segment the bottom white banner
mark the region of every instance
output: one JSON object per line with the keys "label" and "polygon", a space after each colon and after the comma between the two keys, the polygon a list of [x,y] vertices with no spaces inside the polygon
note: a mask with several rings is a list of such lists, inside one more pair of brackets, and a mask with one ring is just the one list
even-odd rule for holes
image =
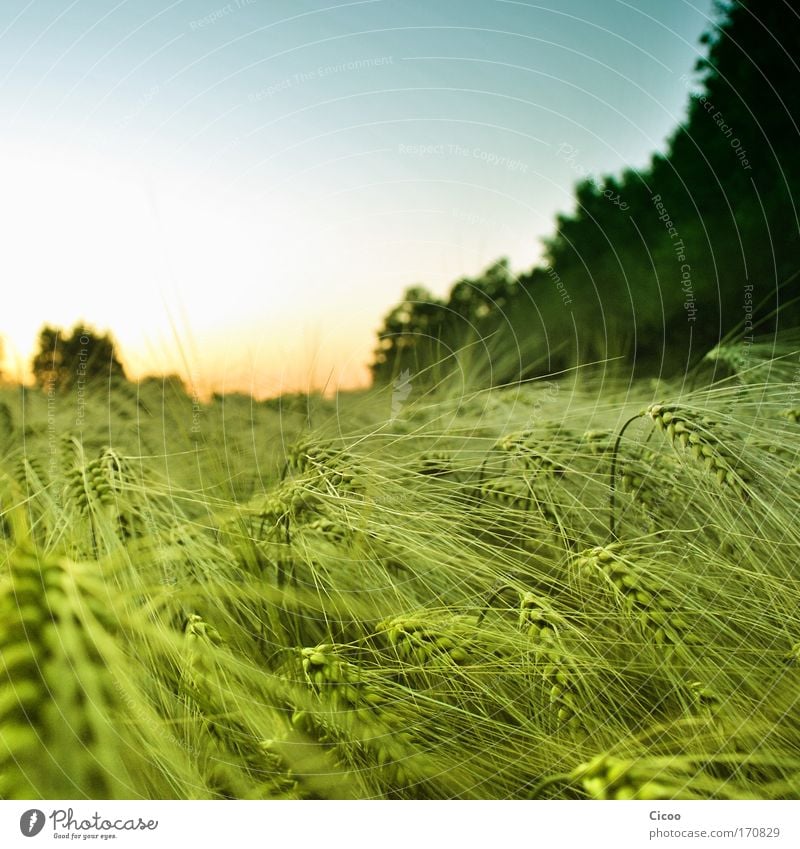
{"label": "bottom white banner", "polygon": [[456,801],[403,802],[381,801],[346,802],[228,801],[143,801],[0,801],[0,846],[7,847],[90,841],[129,847],[236,846],[263,847],[323,846],[327,849],[367,847],[385,849],[436,846],[490,849],[506,844],[519,847],[558,846],[624,849],[643,846],[800,847],[800,802],[682,802],[676,803],[559,801],[550,802]]}

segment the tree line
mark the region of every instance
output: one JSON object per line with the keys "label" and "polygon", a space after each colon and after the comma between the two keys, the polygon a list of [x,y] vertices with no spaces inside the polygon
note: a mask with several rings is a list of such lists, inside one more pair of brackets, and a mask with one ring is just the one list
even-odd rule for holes
{"label": "tree line", "polygon": [[[437,299],[423,286],[411,287],[384,319],[372,367],[374,380],[385,383],[406,369],[439,375],[454,369],[464,353],[480,362],[491,382],[504,382],[602,360],[614,360],[642,375],[683,371],[727,335],[746,344],[749,336],[800,323],[793,276],[800,268],[800,67],[800,16],[794,4],[778,0],[741,0],[716,5],[716,23],[701,39],[707,55],[680,82],[687,87],[688,114],[668,140],[665,151],[653,155],[645,168],[581,180],[576,186],[574,210],[557,216],[554,234],[544,242],[543,263],[521,275],[513,276],[506,261],[500,260],[476,278],[456,281],[446,298]],[[565,142],[558,154],[567,158],[576,152]]]}

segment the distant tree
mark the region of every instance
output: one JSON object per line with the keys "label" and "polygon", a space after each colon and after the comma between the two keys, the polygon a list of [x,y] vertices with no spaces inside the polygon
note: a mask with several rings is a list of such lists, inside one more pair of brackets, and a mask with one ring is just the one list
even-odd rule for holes
{"label": "distant tree", "polygon": [[[665,148],[641,168],[582,180],[575,186],[574,209],[557,216],[554,234],[544,241],[544,264],[513,281],[501,262],[476,279],[457,281],[441,313],[444,317],[437,336],[440,351],[465,349],[470,335],[502,346],[515,339],[523,343],[529,373],[543,373],[600,360],[643,376],[676,372],[701,359],[726,333],[737,331],[745,344],[753,330],[763,333],[797,326],[800,321],[796,274],[800,268],[800,68],[797,58],[800,24],[797,3],[775,0],[730,0],[716,3],[716,22],[702,39],[706,55],[697,63],[695,75],[680,78],[687,89],[687,116],[668,139]],[[408,349],[421,350],[407,319],[414,318],[405,302],[390,312],[373,368],[376,380],[388,379],[409,365]],[[496,363],[501,351],[491,351]]]}
{"label": "distant tree", "polygon": [[453,358],[458,351],[478,338],[488,337],[505,322],[505,309],[517,294],[518,283],[510,269],[508,259],[502,258],[491,265],[475,278],[462,278],[453,285],[446,300],[439,299],[423,286],[415,286],[407,289],[401,302],[385,316],[372,366],[373,378],[379,382],[389,382],[408,368],[415,374],[427,370],[432,380],[437,380],[457,365]]}
{"label": "distant tree", "polygon": [[139,380],[140,389],[144,390],[152,388],[162,391],[169,391],[174,394],[180,396],[190,394],[183,379],[180,375],[173,373],[161,375],[146,375]]}
{"label": "distant tree", "polygon": [[507,258],[502,258],[484,270],[480,276],[474,279],[464,278],[456,282],[450,292],[447,306],[456,316],[474,319],[481,319],[504,307],[514,291],[515,283]]}
{"label": "distant tree", "polygon": [[379,334],[379,342],[372,367],[373,377],[379,381],[390,381],[396,373],[409,368],[416,372],[435,360],[440,349],[441,333],[446,314],[444,303],[423,286],[415,286],[407,289],[401,302],[386,315],[383,326]]}
{"label": "distant tree", "polygon": [[32,362],[32,369],[36,383],[39,387],[48,388],[52,385],[56,390],[66,391],[81,383],[126,379],[124,369],[117,356],[115,343],[109,332],[99,333],[78,323],[68,334],[60,329],[47,325],[40,331],[38,348]]}

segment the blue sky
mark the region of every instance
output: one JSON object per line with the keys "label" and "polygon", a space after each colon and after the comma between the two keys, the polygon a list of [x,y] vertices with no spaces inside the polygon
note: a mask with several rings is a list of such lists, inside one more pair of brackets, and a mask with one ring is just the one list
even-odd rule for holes
{"label": "blue sky", "polygon": [[[114,332],[132,372],[177,371],[205,388],[250,389],[260,394],[327,383],[349,387],[363,381],[380,320],[409,284],[424,283],[439,295],[459,276],[477,273],[497,257],[508,255],[517,271],[534,265],[557,212],[572,207],[572,189],[580,173],[604,173],[644,164],[686,113],[687,89],[680,81],[703,51],[697,40],[710,23],[712,0],[562,0],[548,4],[493,0],[309,2],[163,0],[5,0],[0,7],[0,220],[7,246],[0,257],[7,307],[0,322],[9,372],[23,371],[42,322],[69,325],[80,319]],[[565,142],[576,151],[570,163],[557,151]]]}

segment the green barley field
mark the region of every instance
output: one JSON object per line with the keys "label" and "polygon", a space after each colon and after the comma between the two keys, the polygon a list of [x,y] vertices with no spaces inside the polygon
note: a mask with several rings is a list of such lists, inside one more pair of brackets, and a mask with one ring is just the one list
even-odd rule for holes
{"label": "green barley field", "polygon": [[0,392],[0,652],[0,796],[4,798],[493,799],[771,799],[800,797],[800,525],[797,520],[800,461],[800,346],[755,343],[745,363],[722,348],[682,382],[624,382],[601,368],[482,391],[410,381],[370,392],[258,402],[235,394],[200,403],[171,382],[115,383],[61,396],[10,386]]}

